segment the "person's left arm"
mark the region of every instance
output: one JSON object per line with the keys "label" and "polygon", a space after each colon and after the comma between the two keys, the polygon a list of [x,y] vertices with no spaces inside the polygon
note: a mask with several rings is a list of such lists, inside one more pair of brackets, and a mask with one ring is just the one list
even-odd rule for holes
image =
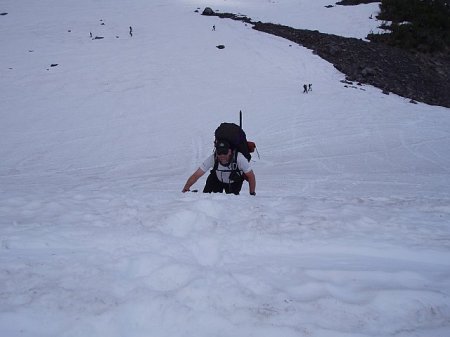
{"label": "person's left arm", "polygon": [[241,153],[238,153],[237,162],[238,166],[243,172],[247,178],[249,185],[249,191],[251,195],[256,195],[255,191],[256,187],[256,179],[250,163]]}

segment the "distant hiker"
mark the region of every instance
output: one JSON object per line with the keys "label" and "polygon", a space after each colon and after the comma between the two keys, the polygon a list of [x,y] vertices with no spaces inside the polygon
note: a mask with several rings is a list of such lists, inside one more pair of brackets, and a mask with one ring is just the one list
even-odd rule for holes
{"label": "distant hiker", "polygon": [[304,90],[303,93],[308,93],[308,88],[307,84],[304,84],[303,86]]}
{"label": "distant hiker", "polygon": [[91,31],[90,34],[90,38],[93,38],[93,35]]}
{"label": "distant hiker", "polygon": [[215,25],[212,26],[212,31],[213,31],[217,30],[215,29]]}
{"label": "distant hiker", "polygon": [[227,194],[232,193],[238,195],[242,187],[244,180],[248,180],[249,186],[249,191],[251,195],[255,195],[256,179],[250,163],[242,153],[235,150],[231,149],[230,143],[224,140],[219,140],[215,142],[215,152],[208,157],[200,166],[188,179],[182,190],[183,193],[190,191],[190,187],[197,182],[199,178],[203,176],[208,170],[212,169],[208,177],[204,188],[203,193],[223,193],[224,189]]}
{"label": "distant hiker", "polygon": [[129,33],[132,38],[133,35],[133,30],[131,26],[129,28]]}
{"label": "distant hiker", "polygon": [[308,87],[308,91],[312,91],[312,84],[309,84]]}

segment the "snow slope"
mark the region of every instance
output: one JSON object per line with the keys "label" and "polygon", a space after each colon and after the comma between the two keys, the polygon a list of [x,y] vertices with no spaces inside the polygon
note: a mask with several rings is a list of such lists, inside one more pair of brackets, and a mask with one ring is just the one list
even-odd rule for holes
{"label": "snow slope", "polygon": [[[367,17],[376,11],[376,5],[324,8],[328,1],[281,1],[109,0],[21,1],[3,0],[0,9],[0,43],[0,336],[367,336],[444,336],[450,334],[450,111],[446,108],[417,104],[368,86],[346,88],[340,81],[344,76],[309,50],[285,40],[256,31],[242,23],[199,15],[206,5],[223,12],[243,13],[251,18],[342,35],[362,38],[378,24]],[[250,197],[246,185],[240,196],[180,193],[186,179],[212,150],[213,131],[222,121],[237,122],[239,109],[244,112],[244,129],[260,150],[252,163],[257,179],[257,197]],[[302,84],[312,83],[312,92],[302,95]],[[201,190],[206,177],[193,186]]]}

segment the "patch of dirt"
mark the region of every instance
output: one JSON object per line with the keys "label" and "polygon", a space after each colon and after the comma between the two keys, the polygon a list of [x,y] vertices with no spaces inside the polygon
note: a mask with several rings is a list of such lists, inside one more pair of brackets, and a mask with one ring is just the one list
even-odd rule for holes
{"label": "patch of dirt", "polygon": [[229,13],[214,13],[212,15],[244,22],[253,25],[253,29],[281,37],[310,49],[322,58],[333,64],[337,69],[346,75],[347,81],[369,84],[379,88],[386,94],[390,92],[412,100],[450,108],[450,58],[446,55],[413,54],[404,50],[379,43],[369,42],[354,38],[349,38],[302,29],[297,29],[277,24],[270,23],[254,22],[246,16]]}

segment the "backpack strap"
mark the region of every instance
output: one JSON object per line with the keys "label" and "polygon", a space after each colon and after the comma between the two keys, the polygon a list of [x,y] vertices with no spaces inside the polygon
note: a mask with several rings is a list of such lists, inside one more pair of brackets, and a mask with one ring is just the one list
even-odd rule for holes
{"label": "backpack strap", "polygon": [[217,156],[215,152],[214,153],[214,165],[211,171],[210,172],[212,173],[216,171],[217,171],[218,165],[219,164]]}

